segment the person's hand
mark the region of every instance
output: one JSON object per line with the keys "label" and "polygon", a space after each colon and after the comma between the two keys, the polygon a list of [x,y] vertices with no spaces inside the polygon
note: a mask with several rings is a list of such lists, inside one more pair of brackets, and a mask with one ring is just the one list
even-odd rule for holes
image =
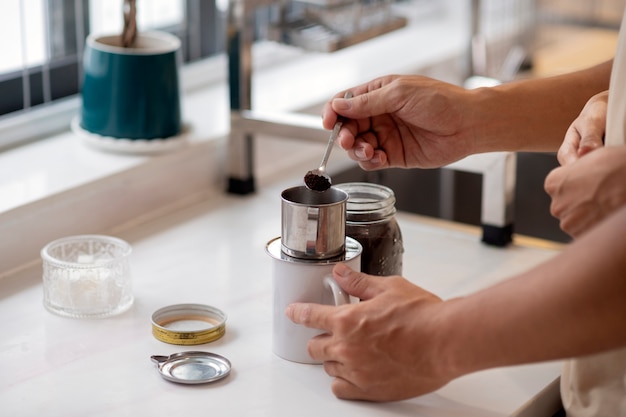
{"label": "person's hand", "polygon": [[557,154],[558,160],[561,165],[568,165],[593,150],[603,146],[603,138],[605,133],[607,108],[608,102],[608,90],[594,96],[587,102],[580,114],[569,127],[565,135],[564,140]]}
{"label": "person's hand", "polygon": [[339,115],[347,118],[336,141],[365,171],[392,167],[413,168],[434,168],[453,162],[466,156],[471,152],[466,134],[461,127],[463,119],[471,113],[471,105],[466,98],[472,93],[461,87],[421,76],[402,76],[390,75],[350,89],[355,97],[344,100],[344,92],[339,93],[325,105],[322,114],[324,127],[331,130]]}
{"label": "person's hand", "polygon": [[578,237],[598,223],[619,207],[626,203],[626,146],[612,146],[601,148],[589,153],[573,162],[555,169],[546,178],[544,186],[546,191],[552,199],[550,210],[552,215],[560,220],[560,228],[573,237]]}
{"label": "person's hand", "polygon": [[406,399],[435,390],[449,382],[453,376],[442,370],[445,360],[439,357],[438,342],[438,310],[443,303],[440,298],[414,285],[400,276],[376,277],[353,271],[345,264],[338,264],[333,271],[334,276],[340,286],[350,294],[361,299],[360,303],[338,306],[298,303],[290,305],[285,314],[296,323],[328,332],[310,340],[308,350],[311,357],[324,362],[324,370],[333,378],[332,390],[338,398],[383,401]]}

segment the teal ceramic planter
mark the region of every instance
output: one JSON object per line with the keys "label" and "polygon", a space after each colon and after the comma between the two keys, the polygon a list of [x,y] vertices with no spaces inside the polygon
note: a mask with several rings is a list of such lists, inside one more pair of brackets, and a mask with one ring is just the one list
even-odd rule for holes
{"label": "teal ceramic planter", "polygon": [[181,116],[178,72],[180,56],[180,40],[174,36],[164,32],[146,32],[139,34],[133,47],[125,48],[121,46],[120,35],[104,36],[93,35],[88,37],[83,59],[84,69],[84,80],[82,88],[82,106],[80,118],[80,127],[89,132],[106,137],[143,140],[162,139],[178,135],[181,130]]}

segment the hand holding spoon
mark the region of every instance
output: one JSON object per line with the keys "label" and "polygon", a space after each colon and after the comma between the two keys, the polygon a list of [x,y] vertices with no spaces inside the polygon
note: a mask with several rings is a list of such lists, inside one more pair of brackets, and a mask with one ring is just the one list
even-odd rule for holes
{"label": "hand holding spoon", "polygon": [[[304,176],[304,180],[306,187],[314,191],[322,192],[328,190],[331,185],[331,178],[326,172],[326,166],[335,141],[341,128],[343,123],[343,119],[340,116],[334,126],[319,168],[310,171]],[[345,93],[344,98],[352,98],[352,93],[348,91]]]}

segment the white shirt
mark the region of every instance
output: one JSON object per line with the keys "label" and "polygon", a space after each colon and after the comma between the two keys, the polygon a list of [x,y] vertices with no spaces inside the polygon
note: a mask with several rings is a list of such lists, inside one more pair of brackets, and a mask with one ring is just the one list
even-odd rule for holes
{"label": "white shirt", "polygon": [[[564,407],[568,417],[626,417],[626,348],[566,361],[561,378],[561,394]],[[626,12],[622,21],[617,49],[612,70],[610,83],[605,140],[606,146],[626,145]]]}
{"label": "white shirt", "polygon": [[607,115],[607,123],[605,141],[605,145],[618,145],[626,143],[626,12],[624,14],[621,25],[617,49],[615,56],[611,74]]}

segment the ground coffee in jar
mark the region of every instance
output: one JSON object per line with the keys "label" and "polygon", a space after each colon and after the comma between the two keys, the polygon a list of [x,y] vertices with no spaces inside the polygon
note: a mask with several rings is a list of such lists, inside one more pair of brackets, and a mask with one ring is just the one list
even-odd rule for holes
{"label": "ground coffee in jar", "polygon": [[346,209],[346,235],[355,239],[364,247],[361,258],[361,271],[371,275],[385,276],[402,274],[403,241],[400,229],[395,217],[395,195],[390,188],[378,184],[354,182],[339,184],[335,186],[349,194]]}

